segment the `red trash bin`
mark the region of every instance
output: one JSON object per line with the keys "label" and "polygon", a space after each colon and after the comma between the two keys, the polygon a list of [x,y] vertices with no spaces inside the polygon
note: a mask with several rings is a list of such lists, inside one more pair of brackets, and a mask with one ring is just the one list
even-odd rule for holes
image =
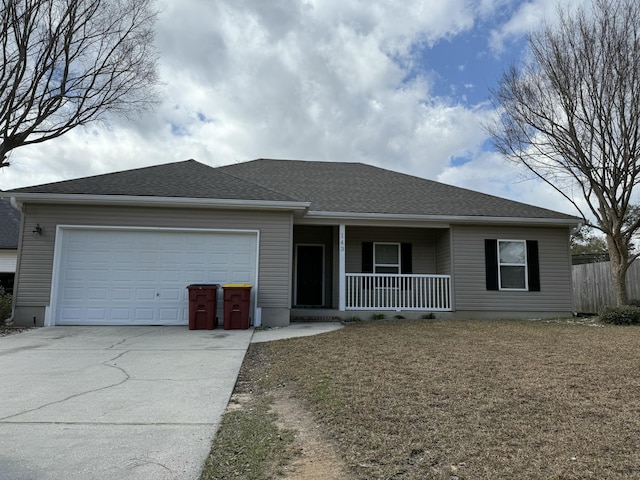
{"label": "red trash bin", "polygon": [[249,329],[250,304],[250,292],[253,285],[247,284],[223,284],[224,314],[224,329]]}
{"label": "red trash bin", "polygon": [[189,291],[189,330],[204,329],[215,329],[217,325],[216,310],[217,312],[217,284],[192,284],[187,287]]}

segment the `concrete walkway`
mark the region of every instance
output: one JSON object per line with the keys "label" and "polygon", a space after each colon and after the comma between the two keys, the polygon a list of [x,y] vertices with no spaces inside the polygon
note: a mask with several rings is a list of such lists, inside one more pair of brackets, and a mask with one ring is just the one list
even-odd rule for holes
{"label": "concrete walkway", "polygon": [[330,332],[344,327],[340,322],[312,322],[306,323],[302,322],[300,323],[293,323],[288,326],[284,327],[261,329],[255,330],[252,338],[251,343],[258,343],[285,339],[315,335]]}
{"label": "concrete walkway", "polygon": [[0,480],[197,480],[221,418],[232,392],[249,343],[316,334],[341,328],[340,324],[294,324],[283,328],[259,330],[189,330],[183,327],[46,327],[0,339]]}

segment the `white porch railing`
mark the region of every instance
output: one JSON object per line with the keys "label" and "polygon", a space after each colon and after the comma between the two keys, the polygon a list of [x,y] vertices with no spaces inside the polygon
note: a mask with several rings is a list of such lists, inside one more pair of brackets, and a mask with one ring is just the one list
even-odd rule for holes
{"label": "white porch railing", "polygon": [[451,311],[451,283],[449,275],[423,275],[415,274],[411,275],[397,274],[370,274],[346,273],[346,310],[410,310]]}

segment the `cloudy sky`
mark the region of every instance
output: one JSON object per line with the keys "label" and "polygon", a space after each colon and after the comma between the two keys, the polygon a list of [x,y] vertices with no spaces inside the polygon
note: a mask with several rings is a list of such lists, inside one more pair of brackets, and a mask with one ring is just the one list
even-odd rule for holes
{"label": "cloudy sky", "polygon": [[161,55],[162,103],[156,111],[136,119],[80,128],[56,140],[15,150],[11,156],[11,166],[0,170],[0,190],[194,158],[213,167],[258,158],[298,159],[361,162],[570,213],[577,213],[557,193],[525,175],[494,152],[481,124],[493,116],[490,94],[504,69],[525,56],[525,33],[554,18],[559,0],[158,0],[161,13],[157,27],[157,46]]}

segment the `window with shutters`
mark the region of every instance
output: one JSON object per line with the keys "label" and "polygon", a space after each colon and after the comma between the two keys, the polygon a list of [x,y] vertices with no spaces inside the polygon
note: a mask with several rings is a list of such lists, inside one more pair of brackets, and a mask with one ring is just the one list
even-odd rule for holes
{"label": "window with shutters", "polygon": [[497,240],[498,254],[498,273],[500,290],[528,290],[527,259],[527,248],[526,241],[522,240]]}
{"label": "window with shutters", "polygon": [[507,240],[485,239],[485,256],[486,290],[513,290],[518,291],[527,290],[531,292],[541,292],[540,277],[540,265],[538,240]]}
{"label": "window with shutters", "polygon": [[374,243],[374,250],[373,254],[374,264],[374,273],[383,274],[399,274],[400,272],[401,259],[400,248],[400,243]]}

